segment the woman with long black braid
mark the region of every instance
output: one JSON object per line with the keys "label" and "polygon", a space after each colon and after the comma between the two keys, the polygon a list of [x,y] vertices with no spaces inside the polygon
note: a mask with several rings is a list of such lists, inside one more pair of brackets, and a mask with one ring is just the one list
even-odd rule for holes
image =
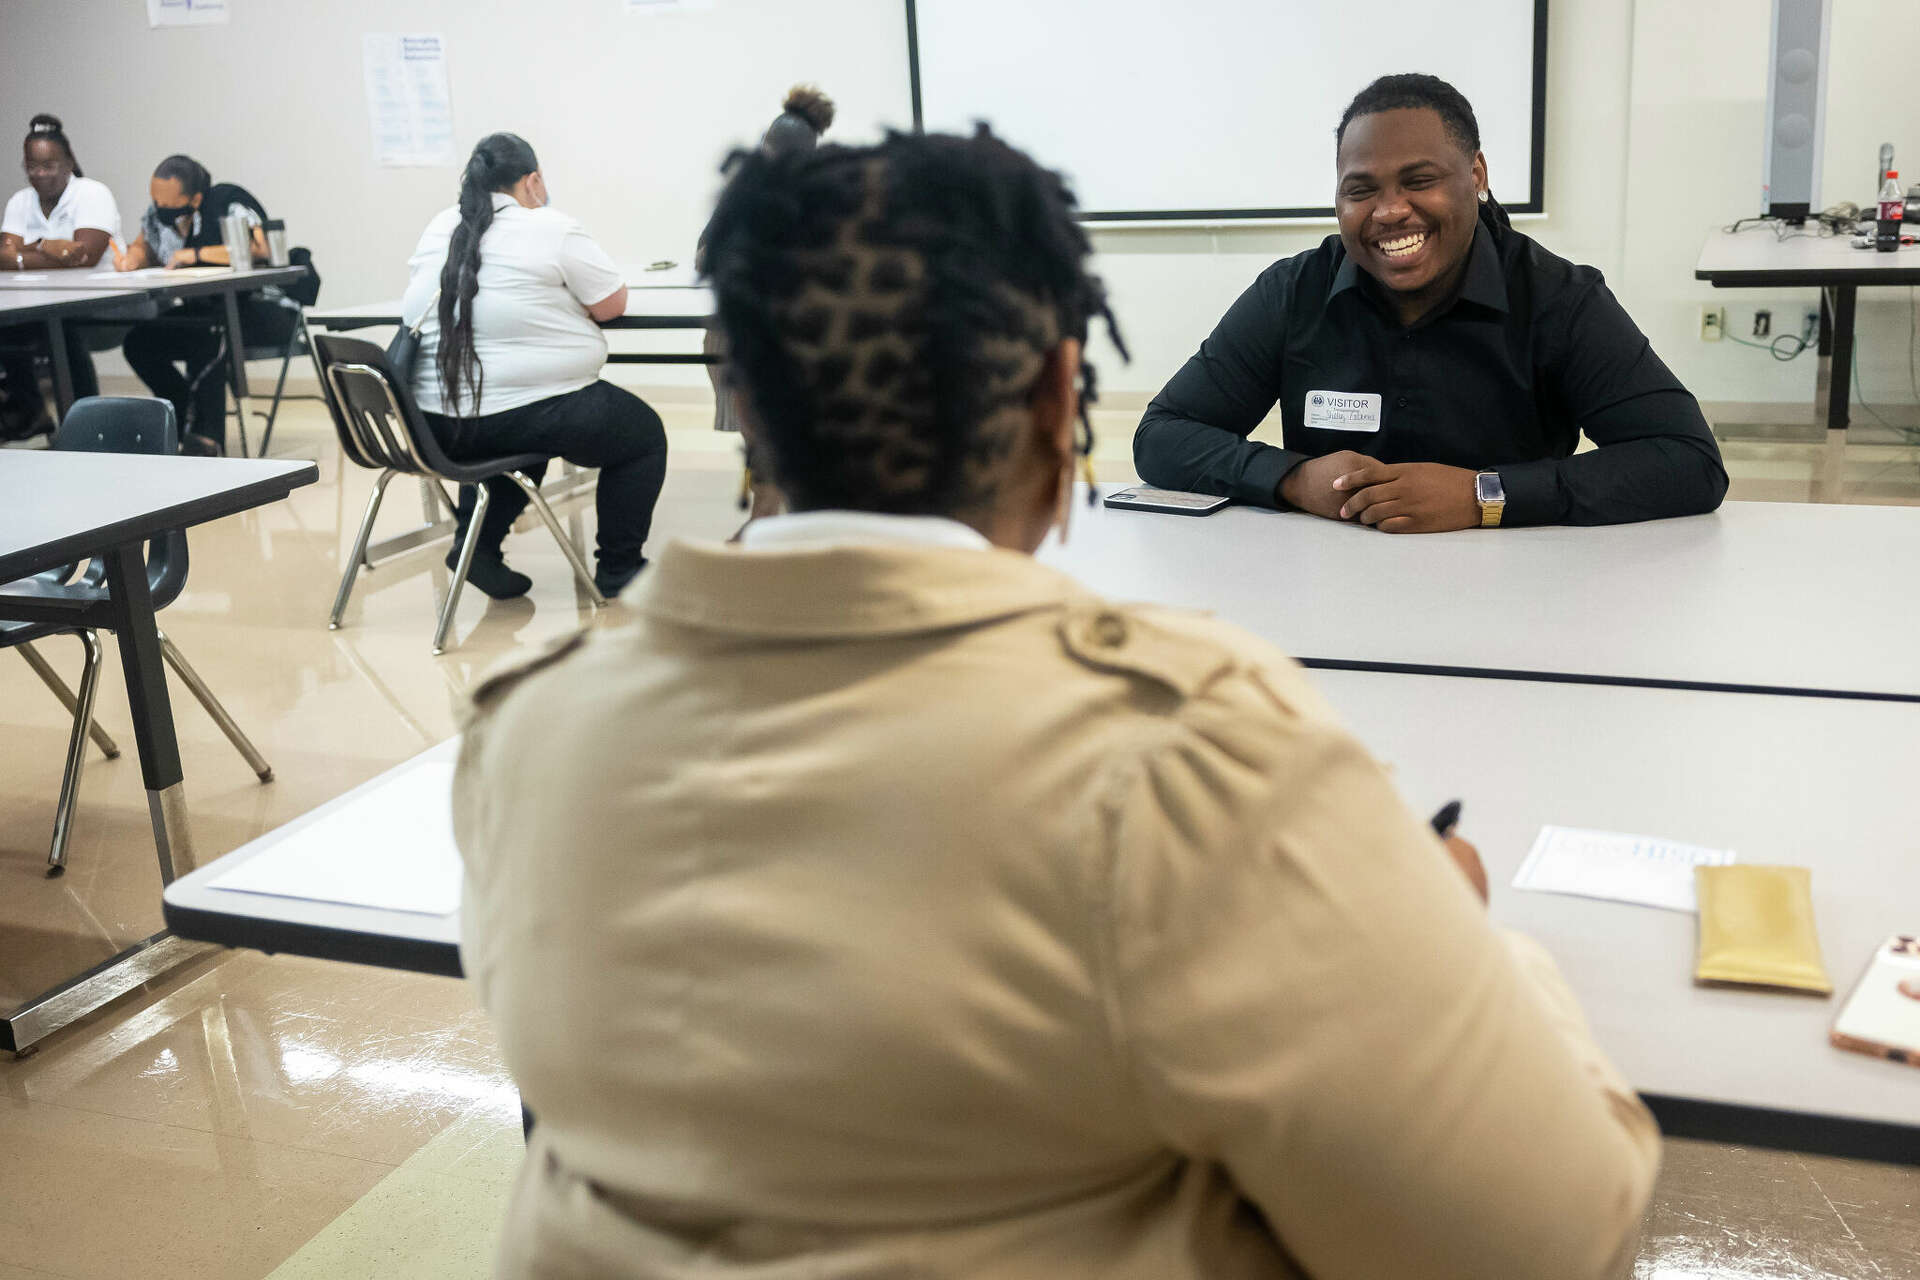
{"label": "woman with long black braid", "polygon": [[[458,460],[537,451],[599,470],[596,586],[608,597],[620,592],[644,564],[643,549],[666,469],[667,444],[660,416],[638,397],[599,378],[608,350],[599,325],[624,314],[628,292],[618,267],[576,220],[553,209],[532,146],[514,134],[496,132],[477,143],[464,171],[458,204],[433,217],[411,259],[403,313],[410,324],[425,316],[412,393],[445,450]],[[495,480],[468,580],[496,600],[524,595],[532,580],[505,566],[502,542],[527,499],[511,481]],[[461,539],[472,516],[477,494],[464,485],[457,510]],[[460,538],[446,562],[454,568]]]}

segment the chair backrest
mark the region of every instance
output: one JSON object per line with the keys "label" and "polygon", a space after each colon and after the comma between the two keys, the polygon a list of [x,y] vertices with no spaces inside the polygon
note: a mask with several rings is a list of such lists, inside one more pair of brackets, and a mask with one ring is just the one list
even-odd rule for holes
{"label": "chair backrest", "polygon": [[436,477],[452,466],[415,403],[408,388],[394,378],[382,349],[364,340],[329,334],[312,335],[316,368],[344,453],[360,466]]}
{"label": "chair backrest", "polygon": [[[57,450],[172,456],[178,452],[178,432],[172,403],[157,398],[93,396],[75,400],[55,435],[53,447]],[[188,569],[188,549],[185,531],[175,528],[149,541],[146,564],[148,582],[155,610],[168,606],[184,588]],[[84,579],[97,584],[105,580],[104,564],[96,559],[88,568]]]}

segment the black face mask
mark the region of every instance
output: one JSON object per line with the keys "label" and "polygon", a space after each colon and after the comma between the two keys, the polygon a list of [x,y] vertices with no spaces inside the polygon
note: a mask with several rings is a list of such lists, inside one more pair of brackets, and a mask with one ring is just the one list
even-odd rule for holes
{"label": "black face mask", "polygon": [[173,225],[183,218],[190,218],[195,211],[194,205],[186,205],[175,208],[168,208],[155,205],[156,212],[164,223]]}

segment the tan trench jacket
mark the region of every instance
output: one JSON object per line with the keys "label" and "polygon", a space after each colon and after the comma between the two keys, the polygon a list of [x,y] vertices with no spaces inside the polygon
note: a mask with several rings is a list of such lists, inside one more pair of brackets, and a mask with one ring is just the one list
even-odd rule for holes
{"label": "tan trench jacket", "polygon": [[1283,654],[1233,628],[1201,617],[1105,604],[1059,574],[1012,552],[921,547],[760,550],[674,544],[627,597],[638,617],[482,685],[456,782],[456,828],[467,866],[464,960],[538,1123],[499,1260],[502,1275],[839,1280],[844,1277],[1141,1278],[1598,1278],[1631,1249],[1659,1152],[1654,1123],[1597,1048],[1544,952],[1497,932],[1433,837]]}

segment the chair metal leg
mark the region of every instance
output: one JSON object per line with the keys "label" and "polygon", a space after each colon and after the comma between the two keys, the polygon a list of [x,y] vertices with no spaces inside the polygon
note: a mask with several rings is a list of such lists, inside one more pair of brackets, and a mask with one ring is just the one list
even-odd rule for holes
{"label": "chair metal leg", "polygon": [[465,537],[462,541],[453,574],[433,638],[432,652],[437,657],[445,652],[445,643],[475,552],[489,504],[489,494],[486,485],[479,485],[477,489],[476,503]]}
{"label": "chair metal leg", "polygon": [[513,471],[506,473],[526,495],[567,558],[579,582],[583,585],[596,608],[606,605],[607,601],[596,585],[580,551],[560,524],[537,486],[523,472]]}
{"label": "chair metal leg", "polygon": [[263,783],[273,780],[272,768],[164,631],[159,631],[158,635],[162,656],[178,677],[182,680]]}
{"label": "chair metal leg", "polygon": [[84,665],[74,706],[74,714],[57,807],[46,875],[53,878],[63,874],[81,780],[86,758],[87,727],[92,721],[92,714],[98,683],[101,649],[96,632],[85,630],[77,633],[83,647]]}
{"label": "chair metal leg", "polygon": [[397,473],[391,469],[384,469],[377,478],[339,585],[330,616],[329,630],[339,630],[342,624],[342,617],[358,572],[366,557],[368,543],[387,485]]}
{"label": "chair metal leg", "polygon": [[281,403],[290,366],[302,340],[306,337],[306,326],[303,313],[299,318],[295,329],[290,336],[283,355],[283,360],[270,406],[264,426],[260,454],[263,458],[269,456],[271,436]]}
{"label": "chair metal leg", "polygon": [[[76,697],[52,667],[30,642],[16,646],[22,656],[72,715],[78,715]],[[89,717],[89,734],[107,759],[117,758],[120,752],[116,742],[95,719]]]}

